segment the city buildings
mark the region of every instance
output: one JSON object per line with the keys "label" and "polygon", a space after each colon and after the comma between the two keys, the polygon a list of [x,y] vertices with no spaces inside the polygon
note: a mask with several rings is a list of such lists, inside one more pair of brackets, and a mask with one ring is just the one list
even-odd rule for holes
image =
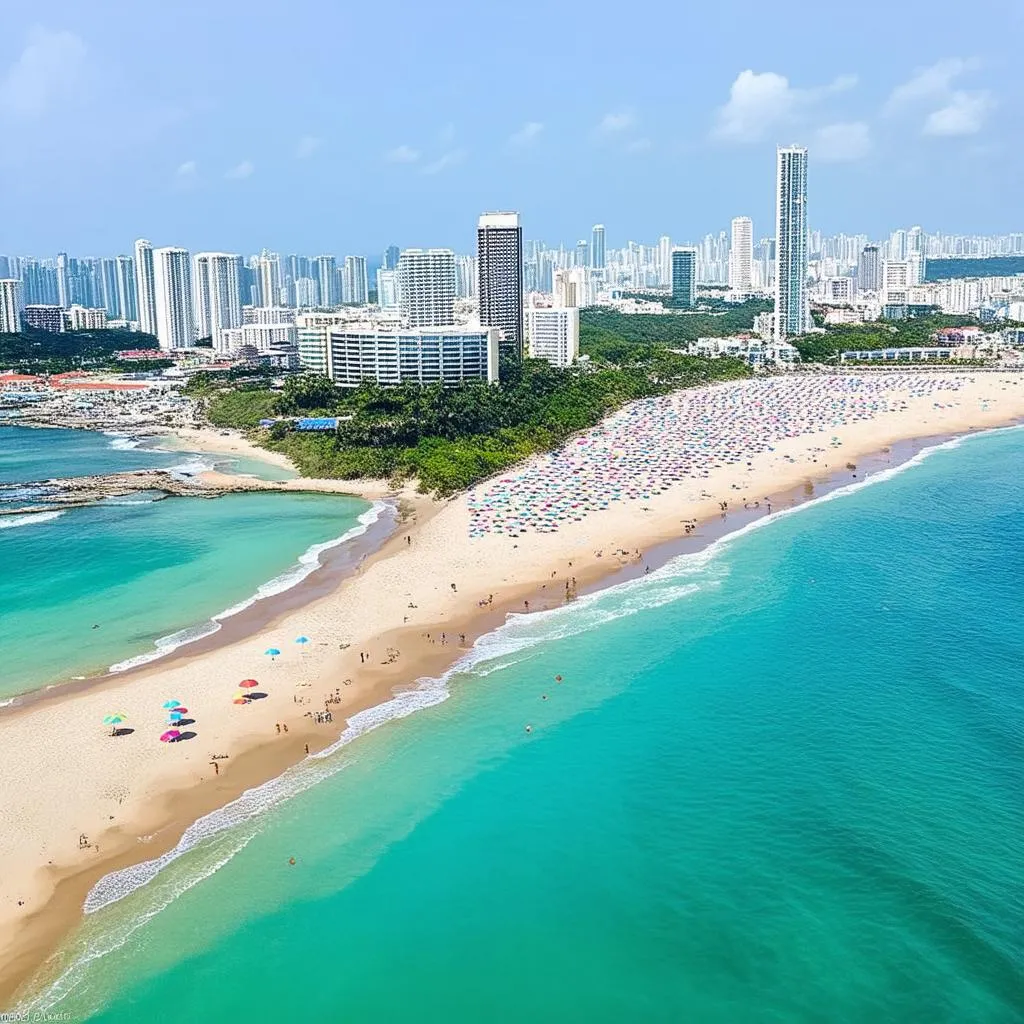
{"label": "city buildings", "polygon": [[321,255],[315,259],[316,277],[318,284],[318,304],[323,307],[331,307],[339,304],[340,294],[338,272],[335,257],[331,255]]}
{"label": "city buildings", "polygon": [[382,267],[378,269],[376,277],[377,303],[383,312],[397,312],[399,308],[398,291],[398,269],[386,269]]}
{"label": "city buildings", "polygon": [[[470,382],[496,383],[498,379],[499,335],[498,328],[445,327],[403,329],[396,331],[367,330],[339,327],[329,330],[329,342],[325,361],[328,375],[342,387],[355,387],[368,380],[384,386],[412,383],[426,385],[440,383],[448,387]],[[399,259],[404,260],[407,250]]]}
{"label": "city buildings", "polygon": [[156,315],[156,334],[160,348],[167,350],[192,347],[196,339],[192,302],[191,270],[188,251],[174,246],[151,250],[153,268],[154,296]]}
{"label": "city buildings", "polygon": [[195,254],[193,265],[193,304],[196,334],[199,339],[213,338],[215,347],[222,331],[242,325],[242,311],[240,277],[242,264],[241,256],[237,254],[208,252]]}
{"label": "city buildings", "polygon": [[872,245],[864,247],[858,259],[857,270],[857,287],[860,292],[878,292],[881,288],[881,260],[878,246]]}
{"label": "city buildings", "polygon": [[809,325],[809,310],[807,288],[808,262],[807,242],[807,150],[801,146],[778,147],[776,186],[776,271],[775,298],[775,338],[781,340],[805,333]]}
{"label": "city buildings", "polygon": [[749,294],[752,289],[753,241],[752,219],[748,217],[742,216],[733,219],[731,223],[731,238],[729,256],[729,278],[728,282],[730,290],[743,295]]}
{"label": "city buildings", "polygon": [[605,254],[605,228],[603,224],[595,224],[592,229],[592,239],[590,253],[591,267],[598,270],[603,270],[605,266],[606,255]]}
{"label": "city buildings", "polygon": [[65,313],[65,321],[68,330],[76,331],[85,330],[103,330],[107,328],[107,312],[105,308],[89,308],[73,303]]}
{"label": "city buildings", "polygon": [[342,302],[348,304],[365,305],[368,300],[368,282],[366,258],[361,256],[346,256],[343,273]]}
{"label": "city buildings", "polygon": [[25,327],[57,333],[63,332],[66,328],[65,311],[57,304],[31,304],[24,307],[22,317]]}
{"label": "city buildings", "polygon": [[295,320],[296,338],[300,366],[308,371],[329,376],[329,351],[331,330],[345,325],[349,320],[348,313],[333,313],[313,312],[298,315]]}
{"label": "city buildings", "polygon": [[673,302],[677,305],[684,307],[691,307],[695,305],[696,291],[697,251],[694,247],[677,247],[672,250],[671,259],[671,293]]}
{"label": "city buildings", "polygon": [[140,332],[157,335],[156,315],[155,282],[154,260],[152,244],[148,240],[140,239],[135,242],[134,251],[134,262],[136,282],[136,296],[139,327]]}
{"label": "city buildings", "polygon": [[455,283],[455,257],[453,251],[446,249],[405,249],[400,255],[398,265],[399,310],[403,325],[412,328],[449,325],[454,323]]}
{"label": "city buildings", "polygon": [[530,358],[545,360],[558,367],[567,367],[579,358],[579,309],[575,307],[557,307],[551,308],[531,307],[527,312],[527,328]]}
{"label": "city buildings", "polygon": [[0,279],[0,334],[7,333],[18,333],[22,328],[22,285],[20,279],[12,278]]}
{"label": "city buildings", "polygon": [[552,289],[554,306],[562,308],[585,307],[591,304],[591,300],[588,276],[585,269],[573,267],[560,270],[554,272]]}
{"label": "city buildings", "polygon": [[504,358],[518,360],[522,355],[524,337],[523,308],[523,240],[519,214],[512,212],[483,213],[479,218],[477,236],[478,286],[480,321],[485,327],[497,327],[501,332],[501,353]]}

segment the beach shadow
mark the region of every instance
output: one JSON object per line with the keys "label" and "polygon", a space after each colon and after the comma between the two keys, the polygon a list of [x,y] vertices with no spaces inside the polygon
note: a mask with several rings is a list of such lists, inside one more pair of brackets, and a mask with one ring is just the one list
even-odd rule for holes
{"label": "beach shadow", "polygon": [[174,742],[180,742],[196,738],[197,733],[193,731],[187,731],[181,733]]}
{"label": "beach shadow", "polygon": [[182,718],[175,723],[172,727],[177,728],[183,727],[195,724],[195,720],[190,718]]}
{"label": "beach shadow", "polygon": [[135,732],[134,728],[126,727],[114,729],[110,736],[115,737],[121,737],[129,735]]}
{"label": "beach shadow", "polygon": [[256,700],[268,698],[268,694],[264,692],[250,692],[245,695],[248,700]]}

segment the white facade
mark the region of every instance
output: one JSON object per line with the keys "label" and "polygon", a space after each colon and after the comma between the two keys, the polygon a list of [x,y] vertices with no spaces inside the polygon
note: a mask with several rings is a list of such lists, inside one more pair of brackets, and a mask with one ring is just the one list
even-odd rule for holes
{"label": "white facade", "polygon": [[244,347],[251,347],[264,354],[272,349],[294,348],[297,338],[297,332],[294,324],[283,324],[249,324],[221,330],[215,340],[215,346],[218,352],[229,353],[235,352]]}
{"label": "white facade", "polygon": [[317,281],[311,277],[301,277],[296,279],[294,283],[295,293],[295,303],[298,308],[311,308],[318,305],[319,292]]}
{"label": "white facade", "polygon": [[346,256],[343,273],[343,287],[342,302],[349,304],[365,305],[368,300],[368,283],[366,257],[360,256]]}
{"label": "white facade", "polygon": [[397,270],[379,268],[376,275],[377,302],[382,311],[395,312],[399,309]]}
{"label": "white facade", "polygon": [[332,313],[307,313],[298,315],[295,320],[297,346],[300,366],[313,372],[323,374],[328,374],[329,335],[331,330],[340,327],[350,321],[346,314]]}
{"label": "white facade", "polygon": [[911,269],[907,261],[901,260],[888,260],[883,263],[882,284],[882,299],[883,305],[902,305],[907,303],[909,298],[909,289],[912,283],[911,278]]}
{"label": "white facade", "polygon": [[107,312],[105,308],[88,308],[74,303],[65,312],[67,328],[73,331],[106,329],[108,325]]}
{"label": "white facade", "polygon": [[280,255],[263,250],[258,260],[257,268],[259,282],[260,304],[267,307],[278,306],[281,301],[281,278]]}
{"label": "white facade", "polygon": [[171,247],[152,250],[155,306],[156,310],[156,333],[160,348],[168,350],[192,347],[196,338],[192,306],[191,272],[189,254],[186,249]]}
{"label": "white facade", "polygon": [[752,276],[753,254],[752,220],[748,217],[737,217],[731,221],[731,241],[729,253],[729,286],[731,290],[743,294],[749,294],[753,288]]}
{"label": "white facade", "polygon": [[330,331],[326,355],[327,372],[336,383],[345,387],[356,387],[364,381],[373,381],[383,386],[411,383],[425,385],[440,383],[448,387],[473,382],[496,382],[498,378],[498,348],[500,332],[494,328],[445,327],[441,328],[406,329],[393,332],[336,328]]}
{"label": "white facade", "polygon": [[321,255],[315,259],[316,276],[318,283],[319,305],[323,307],[331,307],[338,304],[340,288],[336,262],[334,255]]}
{"label": "white facade", "polygon": [[17,333],[21,331],[22,295],[20,279],[1,279],[0,284],[0,333]]}
{"label": "white facade", "polygon": [[553,295],[554,305],[559,308],[582,308],[592,304],[592,299],[589,278],[585,268],[575,267],[553,271]]}
{"label": "white facade", "polygon": [[853,278],[844,276],[826,278],[822,285],[822,301],[828,304],[846,304],[852,302],[854,298]]}
{"label": "white facade", "polygon": [[148,240],[140,239],[135,242],[134,253],[137,311],[140,332],[157,335],[157,328],[155,287],[154,252],[152,245]]}
{"label": "white facade", "polygon": [[529,343],[529,354],[531,358],[545,360],[558,367],[567,367],[579,358],[579,309],[574,307],[556,308],[530,308],[527,312],[527,328]]}
{"label": "white facade", "polygon": [[215,346],[223,330],[238,327],[242,324],[240,285],[241,256],[237,254],[217,253],[200,253],[195,255],[193,262],[193,305],[197,338],[212,338]]}
{"label": "white facade", "polygon": [[776,206],[775,337],[779,340],[805,333],[809,326],[809,309],[807,289],[808,259],[807,246],[807,151],[803,146],[779,147],[777,154]]}
{"label": "white facade", "polygon": [[278,306],[272,307],[254,306],[242,306],[242,325],[252,324],[257,325],[295,324],[297,314],[293,308]]}
{"label": "white facade", "polygon": [[455,256],[450,249],[408,249],[401,252],[398,267],[399,305],[403,325],[413,328],[450,325],[454,322],[455,284]]}

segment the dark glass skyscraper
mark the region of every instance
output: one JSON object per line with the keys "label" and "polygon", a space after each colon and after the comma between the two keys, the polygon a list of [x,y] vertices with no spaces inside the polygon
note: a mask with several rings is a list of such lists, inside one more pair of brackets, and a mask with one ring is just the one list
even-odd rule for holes
{"label": "dark glass skyscraper", "polygon": [[672,285],[672,299],[676,304],[686,307],[691,307],[695,304],[696,290],[697,249],[693,248],[677,248],[672,250],[671,259]]}
{"label": "dark glass skyscraper", "polygon": [[523,286],[523,242],[519,214],[512,212],[485,213],[479,218],[477,247],[480,320],[483,326],[499,328],[502,332],[500,351],[503,360],[521,361],[524,337]]}

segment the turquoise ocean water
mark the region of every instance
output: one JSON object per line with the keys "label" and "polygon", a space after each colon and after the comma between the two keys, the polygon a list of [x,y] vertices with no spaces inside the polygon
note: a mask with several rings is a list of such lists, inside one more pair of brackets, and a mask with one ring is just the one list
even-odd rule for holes
{"label": "turquoise ocean water", "polygon": [[973,437],[929,454],[908,467],[782,515],[651,574],[550,613],[514,620],[480,645],[475,662],[351,723],[349,738],[420,705],[423,710],[305,764],[197,825],[163,864],[110,877],[92,892],[86,923],[62,953],[63,975],[34,1006],[110,1022],[316,1019],[363,1021],[1007,1022],[1024,1020],[1024,644],[1024,430]]}
{"label": "turquoise ocean water", "polygon": [[[0,648],[5,653],[0,678],[0,700],[34,688],[142,658],[213,629],[210,618],[240,606],[257,594],[283,590],[315,566],[318,548],[359,527],[366,502],[333,496],[237,494],[214,500],[186,499],[155,500],[143,493],[82,508],[31,515],[0,516]],[[85,431],[0,427],[0,505],[15,509],[45,501],[45,495],[23,484],[48,478],[146,468],[177,468],[193,473],[216,462],[220,469],[249,473],[263,470],[248,461],[132,447],[126,439]]]}

